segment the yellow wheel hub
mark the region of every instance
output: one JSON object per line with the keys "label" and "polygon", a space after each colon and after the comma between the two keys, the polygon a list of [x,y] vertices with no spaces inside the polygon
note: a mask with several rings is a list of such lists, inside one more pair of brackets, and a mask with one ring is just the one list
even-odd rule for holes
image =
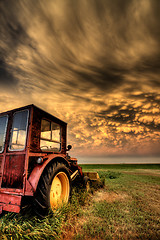
{"label": "yellow wheel hub", "polygon": [[50,204],[52,209],[57,207],[63,204],[63,203],[67,203],[69,198],[69,194],[70,188],[69,180],[67,174],[64,172],[59,172],[59,173],[55,175],[52,182],[50,192]]}

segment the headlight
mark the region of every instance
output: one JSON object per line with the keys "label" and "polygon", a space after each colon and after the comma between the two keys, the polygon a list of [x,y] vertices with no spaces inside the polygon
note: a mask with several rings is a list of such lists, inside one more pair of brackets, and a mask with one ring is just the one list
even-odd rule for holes
{"label": "headlight", "polygon": [[38,164],[42,164],[43,162],[43,158],[42,157],[38,157],[37,162]]}

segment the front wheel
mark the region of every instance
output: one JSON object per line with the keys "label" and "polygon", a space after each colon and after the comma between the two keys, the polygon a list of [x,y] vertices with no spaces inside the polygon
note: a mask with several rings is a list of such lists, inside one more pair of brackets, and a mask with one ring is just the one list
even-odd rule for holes
{"label": "front wheel", "polygon": [[71,181],[68,169],[63,163],[58,162],[54,162],[45,168],[44,172],[43,172],[38,185],[35,197],[34,205],[34,209],[38,215],[43,216],[47,214],[50,208],[53,212],[53,210],[59,207],[63,204],[68,202],[71,194]]}

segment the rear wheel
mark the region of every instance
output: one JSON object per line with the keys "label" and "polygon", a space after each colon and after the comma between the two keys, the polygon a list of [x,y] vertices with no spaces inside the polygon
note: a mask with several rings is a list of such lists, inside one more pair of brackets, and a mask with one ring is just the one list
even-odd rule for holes
{"label": "rear wheel", "polygon": [[59,206],[60,205],[64,202],[64,203],[68,202],[69,198],[70,185],[69,180],[69,179],[66,173],[62,171],[63,172],[58,172],[54,177],[52,181],[51,187],[50,190],[50,204],[51,208],[54,208]]}
{"label": "rear wheel", "polygon": [[57,162],[55,162],[46,167],[46,168],[42,174],[37,189],[35,197],[34,205],[36,213],[41,216],[45,216],[48,213],[49,209],[54,210],[54,209],[59,207],[63,204],[68,202],[70,197],[71,191],[71,181],[68,169],[63,163]]}

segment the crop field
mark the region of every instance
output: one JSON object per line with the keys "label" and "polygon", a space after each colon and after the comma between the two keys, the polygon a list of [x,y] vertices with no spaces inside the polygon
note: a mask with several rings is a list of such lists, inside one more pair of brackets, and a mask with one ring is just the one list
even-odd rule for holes
{"label": "crop field", "polygon": [[0,239],[65,239],[63,240],[78,239],[93,240],[100,239],[160,239],[160,165],[156,164],[140,165],[133,165],[121,164],[119,165],[82,165],[83,171],[94,171],[98,172],[104,186],[92,185],[90,191],[88,192],[83,189],[73,187],[73,195],[69,204],[61,208],[50,214],[43,219],[40,219],[30,212],[25,215],[10,213],[3,214],[0,218]]}

